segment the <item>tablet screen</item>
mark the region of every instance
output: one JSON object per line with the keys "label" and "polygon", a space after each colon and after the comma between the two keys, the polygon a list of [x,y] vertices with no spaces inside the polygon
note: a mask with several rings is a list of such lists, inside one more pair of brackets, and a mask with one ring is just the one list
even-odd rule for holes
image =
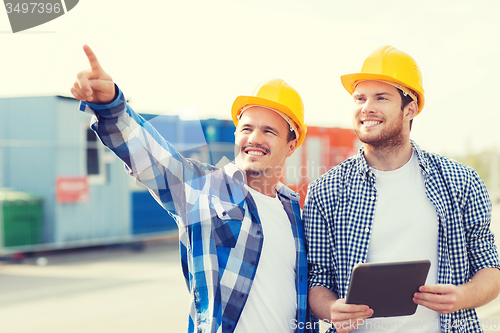
{"label": "tablet screen", "polygon": [[424,285],[430,266],[430,260],[420,260],[416,261],[410,261],[379,263],[359,264],[354,267],[348,291],[346,303],[367,305],[375,311],[371,318],[380,317],[405,316],[415,313],[417,306],[412,300],[414,294],[420,286]]}

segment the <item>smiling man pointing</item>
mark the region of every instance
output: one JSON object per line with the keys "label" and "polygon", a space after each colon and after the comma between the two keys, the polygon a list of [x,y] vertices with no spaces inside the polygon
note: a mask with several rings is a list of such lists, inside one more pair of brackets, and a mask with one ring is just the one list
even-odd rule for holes
{"label": "smiling man pointing", "polygon": [[306,134],[303,105],[300,96],[290,85],[279,79],[270,80],[258,87],[253,95],[237,97],[232,106],[232,117],[236,126],[235,137],[237,147],[235,163],[230,162],[219,168],[183,156],[148,123],[128,106],[123,94],[104,71],[89,47],[84,48],[92,69],[79,73],[71,92],[81,102],[80,110],[94,114],[92,127],[105,145],[124,161],[129,173],[148,188],[157,201],[172,215],[178,224],[182,267],[191,299],[188,332],[252,333],[257,332],[304,332],[307,302],[307,261],[298,195],[279,182],[286,161],[303,141]]}

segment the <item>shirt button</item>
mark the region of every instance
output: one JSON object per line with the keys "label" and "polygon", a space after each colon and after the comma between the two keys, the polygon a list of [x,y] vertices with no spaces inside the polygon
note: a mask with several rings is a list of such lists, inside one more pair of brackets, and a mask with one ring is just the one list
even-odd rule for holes
{"label": "shirt button", "polygon": [[257,232],[257,235],[261,235],[262,231],[261,233],[261,230],[257,230],[256,234]]}
{"label": "shirt button", "polygon": [[255,265],[255,261],[251,261],[251,265]]}
{"label": "shirt button", "polygon": [[375,196],[371,196],[371,198],[370,198],[372,201],[375,200]]}
{"label": "shirt button", "polygon": [[228,215],[227,214],[226,211],[223,211],[222,214],[224,216]]}
{"label": "shirt button", "polygon": [[370,232],[370,229],[369,228],[365,228],[365,232],[368,233]]}
{"label": "shirt button", "polygon": [[240,293],[240,298],[242,298],[242,300],[245,296],[246,295],[242,293],[241,295]]}

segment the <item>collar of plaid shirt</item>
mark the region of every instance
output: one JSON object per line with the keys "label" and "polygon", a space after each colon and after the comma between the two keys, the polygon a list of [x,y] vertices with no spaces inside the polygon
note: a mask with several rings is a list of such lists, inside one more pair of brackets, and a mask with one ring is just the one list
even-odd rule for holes
{"label": "collar of plaid shirt", "polygon": [[[358,149],[358,154],[353,157],[356,159],[356,167],[360,176],[365,180],[373,177],[373,171],[369,166],[364,156],[364,148],[363,146]],[[417,156],[421,170],[424,176],[425,177],[429,176],[429,161],[425,154],[415,142],[411,140],[411,145]]]}

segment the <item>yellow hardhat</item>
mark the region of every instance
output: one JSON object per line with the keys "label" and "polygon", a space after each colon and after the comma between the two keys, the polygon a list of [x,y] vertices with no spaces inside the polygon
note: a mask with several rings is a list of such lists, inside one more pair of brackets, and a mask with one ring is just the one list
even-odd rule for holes
{"label": "yellow hardhat", "polygon": [[360,73],[349,74],[341,76],[341,81],[346,90],[352,95],[357,84],[362,81],[371,80],[386,82],[400,89],[411,96],[415,99],[415,94],[418,100],[418,113],[422,111],[425,102],[421,71],[414,59],[407,54],[390,46],[382,46],[374,51],[364,62]]}
{"label": "yellow hardhat", "polygon": [[[300,96],[294,88],[284,81],[280,79],[272,79],[259,85],[251,96],[238,96],[233,103],[231,113],[234,124],[237,126],[242,109],[246,106],[254,105],[270,108],[276,111],[289,123],[291,128],[296,129],[298,143],[297,148],[301,145],[304,140],[307,131],[307,127],[304,123],[304,108],[302,100]],[[293,120],[292,124],[289,119]]]}

